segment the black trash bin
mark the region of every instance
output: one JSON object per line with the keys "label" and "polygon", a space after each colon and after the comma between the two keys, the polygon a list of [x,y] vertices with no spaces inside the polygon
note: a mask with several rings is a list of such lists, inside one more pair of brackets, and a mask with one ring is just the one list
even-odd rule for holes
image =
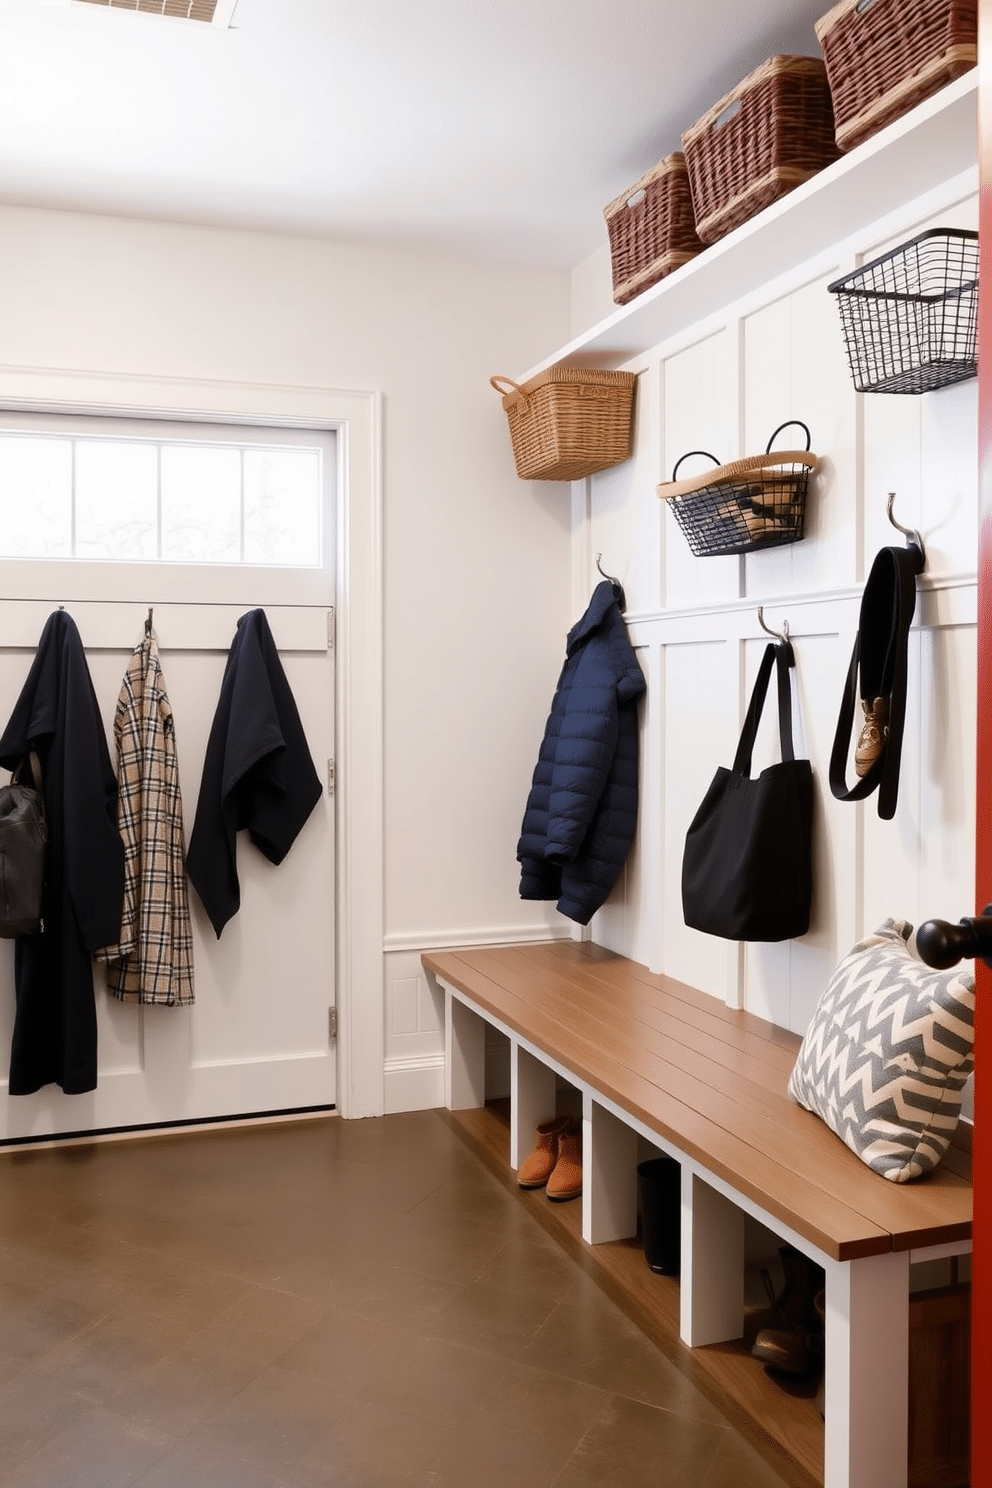
{"label": "black trash bin", "polygon": [[680,1271],[681,1211],[681,1167],[674,1158],[660,1157],[641,1162],[637,1167],[641,1196],[642,1233],[646,1261],[652,1271],[659,1274],[677,1276]]}

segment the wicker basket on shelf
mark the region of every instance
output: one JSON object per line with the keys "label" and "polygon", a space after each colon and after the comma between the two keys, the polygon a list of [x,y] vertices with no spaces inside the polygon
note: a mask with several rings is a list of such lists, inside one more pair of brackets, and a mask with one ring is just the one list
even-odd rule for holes
{"label": "wicker basket on shelf", "polygon": [[825,64],[818,58],[774,55],[716,104],[682,136],[698,234],[703,243],[711,244],[838,158]]}
{"label": "wicker basket on shelf", "polygon": [[977,376],[979,234],[966,229],[930,229],[827,286],[836,295],[854,388],[863,392],[921,394]]}
{"label": "wicker basket on shelf", "polygon": [[699,253],[705,247],[696,232],[688,174],[684,154],[676,151],[663,159],[603,210],[610,243],[614,302],[625,304]]}
{"label": "wicker basket on shelf", "polygon": [[814,24],[824,57],[833,101],[837,142],[840,148],[848,151],[974,66],[977,61],[977,0],[842,0]]}
{"label": "wicker basket on shelf", "polygon": [[633,399],[636,377],[634,373],[554,365],[520,385],[505,376],[493,376],[489,382],[501,395],[508,423],[517,476],[526,480],[576,480],[625,461],[631,454]]}
{"label": "wicker basket on shelf", "polygon": [[[795,542],[804,537],[806,501],[809,477],[819,460],[810,450],[810,435],[807,426],[799,420],[788,420],[774,431],[765,453],[720,465],[707,451],[690,451],[676,463],[671,481],[658,484],[658,495],[669,502],[671,509],[693,553],[699,557],[738,554]],[[770,450],[781,430],[794,425],[805,430],[806,450]],[[681,464],[692,455],[703,455],[718,467],[681,481],[676,478]]]}

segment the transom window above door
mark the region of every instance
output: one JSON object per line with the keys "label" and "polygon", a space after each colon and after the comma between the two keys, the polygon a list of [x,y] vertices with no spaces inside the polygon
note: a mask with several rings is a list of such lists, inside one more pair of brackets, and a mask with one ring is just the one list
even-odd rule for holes
{"label": "transom window above door", "polygon": [[328,438],[308,430],[236,428],[211,424],[193,425],[0,413],[0,559],[74,559],[93,562],[235,565],[318,569],[326,560],[323,529],[326,503]]}

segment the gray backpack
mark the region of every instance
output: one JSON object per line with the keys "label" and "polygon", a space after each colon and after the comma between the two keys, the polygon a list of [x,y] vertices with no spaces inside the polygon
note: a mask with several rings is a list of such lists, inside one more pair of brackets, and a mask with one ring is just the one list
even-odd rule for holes
{"label": "gray backpack", "polygon": [[[36,752],[32,749],[27,758],[13,773],[9,784],[0,788],[0,939],[39,934],[43,930],[42,903],[46,864],[47,837],[40,763]],[[22,783],[18,778],[23,772],[25,763],[30,765],[33,786]]]}

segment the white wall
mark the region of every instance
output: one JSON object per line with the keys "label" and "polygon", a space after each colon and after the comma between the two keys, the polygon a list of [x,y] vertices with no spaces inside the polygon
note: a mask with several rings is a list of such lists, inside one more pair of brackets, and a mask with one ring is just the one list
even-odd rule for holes
{"label": "white wall", "polygon": [[[632,461],[591,480],[576,541],[578,588],[592,577],[590,558],[597,552],[626,585],[630,628],[650,683],[642,728],[642,797],[638,839],[624,879],[591,926],[595,940],[801,1033],[831,970],[856,939],[891,914],[918,923],[935,915],[953,920],[974,912],[975,548],[977,525],[977,384],[974,380],[921,398],[855,394],[829,282],[861,256],[870,258],[928,226],[977,227],[977,199],[969,195],[928,221],[922,204],[908,203],[894,238],[870,229],[839,247],[837,261],[768,285],[728,285],[726,307],[711,320],[627,364],[639,373],[637,447]],[[808,935],[781,945],[739,946],[686,929],[681,912],[680,868],[686,828],[718,764],[730,765],[765,637],[757,625],[758,602],[773,626],[787,619],[795,642],[803,728],[817,786],[814,917]],[[896,515],[909,527],[922,529],[928,556],[910,648],[909,702],[898,810],[893,821],[878,820],[875,796],[859,806],[833,800],[828,783],[828,762],[866,574],[877,549],[904,541],[886,522],[885,497],[896,490]],[[683,452],[702,448],[725,460],[761,451],[776,426],[791,416],[805,420],[824,464],[812,483],[805,541],[748,556],[696,558],[655,490]],[[600,253],[580,268],[573,291],[575,313],[602,311],[610,266]],[[768,708],[755,766],[771,761],[774,707]]]}
{"label": "white wall", "polygon": [[382,983],[351,989],[357,998],[385,999],[385,1101],[387,1108],[438,1100],[441,1047],[437,1018],[420,977],[419,948],[443,942],[544,936],[557,917],[543,907],[519,902],[514,850],[526,792],[561,655],[570,573],[568,488],[525,486],[514,476],[502,409],[487,380],[492,372],[515,374],[568,335],[569,276],[555,271],[355,248],[311,239],[0,207],[0,368],[6,385],[33,397],[42,371],[135,375],[135,407],[141,407],[141,378],[256,384],[274,390],[294,388],[376,390],[383,394],[385,934]]}
{"label": "white wall", "polygon": [[610,249],[608,241],[604,240],[603,244],[573,269],[571,277],[571,336],[580,336],[590,327],[609,317],[616,308],[612,295]]}

